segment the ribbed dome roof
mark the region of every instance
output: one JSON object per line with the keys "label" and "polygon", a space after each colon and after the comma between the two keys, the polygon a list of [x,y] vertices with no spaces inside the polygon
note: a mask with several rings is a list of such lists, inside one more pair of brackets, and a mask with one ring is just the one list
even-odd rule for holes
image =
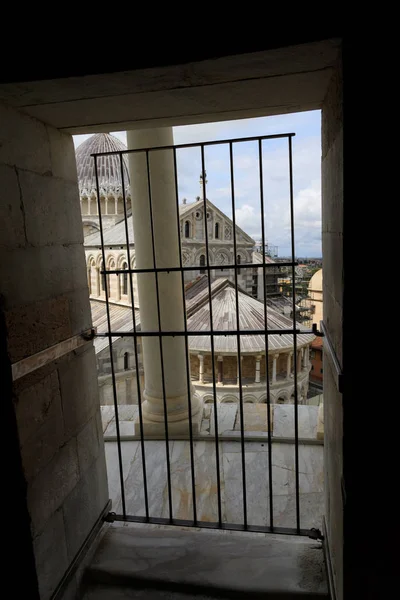
{"label": "ribbed dome roof", "polygon": [[[76,161],[80,195],[88,195],[97,194],[94,162],[94,158],[90,155],[102,152],[124,151],[128,148],[117,138],[107,133],[100,133],[92,136],[81,144],[76,148]],[[122,194],[122,185],[120,159],[118,154],[114,155],[104,156],[97,157],[97,163],[100,192],[105,195],[112,194]],[[123,154],[124,172],[124,180],[127,193],[129,193],[129,175],[127,165],[127,156]]]}

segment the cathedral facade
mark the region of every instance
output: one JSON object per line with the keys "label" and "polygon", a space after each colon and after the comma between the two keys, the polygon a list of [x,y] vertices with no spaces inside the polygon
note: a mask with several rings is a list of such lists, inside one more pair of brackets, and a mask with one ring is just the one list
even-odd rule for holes
{"label": "cathedral facade", "polygon": [[[223,320],[217,328],[235,327],[235,271],[228,266],[237,263],[237,282],[239,293],[239,313],[257,321],[253,328],[262,328],[264,316],[264,291],[266,291],[268,308],[268,327],[275,329],[291,327],[289,300],[280,296],[277,281],[279,266],[266,269],[264,289],[262,267],[245,267],[262,263],[262,252],[254,240],[236,225],[236,256],[233,221],[210,201],[198,197],[190,203],[185,198],[179,205],[179,224],[182,264],[184,268],[185,297],[189,329],[198,327],[197,320],[209,319],[207,274],[206,231],[208,244],[208,258],[213,302],[221,305]],[[108,289],[111,325],[113,331],[132,331],[134,313],[136,326],[140,328],[140,312],[136,275],[125,272],[107,275],[107,287],[102,270],[133,270],[136,265],[134,236],[131,209],[130,184],[127,164],[123,154],[97,157],[97,179],[99,189],[105,260],[104,265],[98,208],[96,173],[92,154],[127,149],[118,139],[108,134],[96,134],[79,146],[76,153],[88,280],[94,326],[101,332],[106,332],[108,326],[105,308],[105,289]],[[245,402],[266,402],[266,364],[268,364],[269,382],[272,402],[293,402],[294,392],[293,366],[293,341],[290,336],[269,336],[270,344],[266,361],[265,336],[244,336],[247,346],[240,348],[241,362],[238,366],[238,348],[231,346],[232,336],[226,336],[212,362],[211,348],[201,345],[206,339],[189,336],[190,369],[192,381],[198,394],[206,403],[213,395],[213,376],[216,380],[216,395],[219,402],[239,401],[240,379]],[[140,338],[136,349],[132,337],[121,337],[113,340],[112,349],[118,399],[119,404],[138,403],[138,384],[143,387],[143,371],[140,352]],[[96,338],[95,343],[99,375],[99,389],[102,404],[113,404],[110,352],[106,338]],[[298,353],[296,357],[298,368],[298,397],[300,402],[306,402],[309,373],[309,347],[315,336],[302,334],[298,340]],[[274,263],[271,257],[265,256],[266,263]],[[246,329],[246,318],[240,328]]]}

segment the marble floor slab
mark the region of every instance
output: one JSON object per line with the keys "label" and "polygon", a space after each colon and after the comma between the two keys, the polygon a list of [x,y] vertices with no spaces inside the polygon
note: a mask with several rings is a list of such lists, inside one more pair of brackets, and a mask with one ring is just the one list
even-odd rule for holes
{"label": "marble floor slab", "polygon": [[[243,408],[244,422],[244,431],[254,431],[267,432],[268,428],[267,405],[265,404],[244,404]],[[241,425],[240,410],[238,410],[237,415],[236,421],[234,429],[239,431],[241,429]]]}
{"label": "marble floor slab", "polygon": [[[218,521],[220,509],[222,521],[241,524],[244,520],[243,501],[243,465],[241,441],[218,442],[218,447],[214,441],[193,441],[193,454],[197,519],[210,522]],[[193,520],[193,491],[191,461],[191,446],[189,441],[169,441],[170,490],[168,484],[168,468],[165,441],[145,441],[146,474],[149,515],[153,517],[170,517],[170,496],[172,503],[172,516],[178,519]],[[252,525],[270,525],[269,500],[270,488],[269,477],[268,442],[248,442],[244,443],[247,521]],[[271,444],[273,515],[275,526],[296,527],[296,484],[294,444],[275,442]],[[323,510],[323,445],[299,444],[299,491],[301,527],[321,527]],[[125,497],[127,513],[134,516],[145,516],[143,465],[140,442],[122,441],[122,447]],[[110,496],[114,511],[121,512],[121,496],[117,446],[116,442],[105,442]],[[218,488],[217,463],[217,448],[218,452],[220,484]]]}
{"label": "marble floor slab", "polygon": [[[216,448],[215,443],[204,441],[193,442],[195,495],[197,519],[210,522],[218,521],[219,515],[218,485],[216,455]],[[191,462],[191,450],[189,442],[174,442],[171,458],[171,474],[173,507],[174,517],[181,519],[193,519],[193,492]],[[224,482],[221,477],[220,493],[222,518],[225,518],[224,495]],[[219,444],[219,459],[221,463],[221,444]]]}
{"label": "marble floor slab", "polygon": [[153,530],[141,528],[130,523],[123,527],[111,526],[102,538],[88,568],[88,579],[94,584],[99,583],[115,587],[122,582],[130,590],[151,587],[161,590],[201,594],[208,593],[213,597],[242,598],[328,598],[328,593],[322,547],[307,539],[297,539],[293,536],[257,535],[247,536],[236,533],[228,536],[218,532],[184,531],[177,527],[167,530],[160,528]]}
{"label": "marble floor slab", "polygon": [[[223,434],[224,432],[233,430],[234,428],[238,408],[236,404],[230,403],[223,404],[217,404],[217,417],[218,435]],[[209,419],[210,421],[210,427],[209,431],[210,435],[215,436],[215,407],[211,405],[211,410]]]}
{"label": "marble floor slab", "polygon": [[[247,403],[243,405],[244,423],[244,433],[247,439],[268,436],[267,404],[251,404]],[[241,436],[241,428],[240,409],[238,403],[217,404],[218,438],[232,438]],[[273,438],[295,438],[295,405],[277,405],[271,405],[271,422]],[[317,439],[318,413],[318,406],[298,405],[298,439]],[[120,436],[127,438],[134,437],[133,423],[138,416],[138,405],[119,405],[118,412],[120,427]],[[200,432],[201,437],[215,437],[215,418],[214,414],[215,408],[213,404],[204,404]],[[117,436],[114,406],[101,406],[103,432],[106,438]]]}
{"label": "marble floor slab", "polygon": [[[167,468],[166,451],[166,443],[162,441],[144,442],[145,450],[145,463],[149,514],[155,517],[169,517],[168,506]],[[140,444],[134,456],[126,473],[125,482],[125,490],[126,510],[128,514],[139,516],[146,516],[145,499],[144,472],[141,447]],[[169,448],[170,455],[174,443],[170,441]],[[123,441],[121,445],[126,444]]]}
{"label": "marble floor slab", "polygon": [[[286,405],[283,404],[274,406],[274,429],[273,433],[274,437],[282,437],[291,438],[295,437],[295,414],[294,405]],[[305,439],[316,438],[318,413],[319,407],[317,406],[304,406],[300,405],[297,407],[298,415],[298,437]]]}

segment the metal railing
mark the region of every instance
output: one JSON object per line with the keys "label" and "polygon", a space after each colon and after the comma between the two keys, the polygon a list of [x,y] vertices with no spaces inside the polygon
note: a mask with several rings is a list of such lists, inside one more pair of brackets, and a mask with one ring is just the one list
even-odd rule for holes
{"label": "metal railing", "polygon": [[[112,514],[108,519],[147,523],[303,535],[310,535],[310,530],[301,527],[299,485],[299,440],[297,366],[297,335],[312,332],[299,329],[296,322],[295,292],[293,291],[292,328],[267,330],[268,309],[266,287],[266,277],[268,269],[276,270],[277,264],[266,262],[265,243],[263,163],[263,141],[280,138],[287,140],[292,260],[278,265],[290,267],[295,282],[295,252],[293,196],[292,138],[294,133],[280,134],[207,142],[93,154],[97,192],[99,222],[103,262],[106,266],[97,158],[101,156],[119,154],[124,210],[127,262],[131,266],[130,248],[133,240],[129,240],[127,207],[122,154],[141,153],[146,157],[151,230],[153,268],[103,269],[108,331],[100,335],[108,337],[111,361],[111,372],[114,402],[121,491],[122,514]],[[210,264],[208,227],[206,217],[204,221],[205,264],[200,267],[207,273],[210,329],[195,332],[196,336],[210,336],[213,393],[218,519],[212,522],[199,520],[196,502],[195,437],[193,432],[190,389],[191,385],[188,338],[193,332],[189,332],[185,310],[183,331],[166,331],[161,329],[160,307],[161,303],[158,281],[159,273],[180,272],[183,302],[185,307],[185,272],[198,271],[199,265],[183,266],[182,260],[180,218],[178,196],[177,150],[185,148],[199,148],[201,157],[204,218],[207,213],[205,147],[227,144],[229,151],[229,164],[233,230],[234,262],[223,266],[223,271],[234,270],[236,310],[236,329],[227,331],[214,330],[210,272],[218,270],[218,265]],[[159,342],[163,391],[169,518],[155,517],[150,514],[146,467],[145,436],[141,432],[140,439],[143,477],[144,516],[131,515],[127,513],[125,494],[121,441],[112,341],[116,337],[132,336],[134,342],[135,364],[139,366],[137,338],[158,337]],[[274,525],[271,403],[269,370],[268,365],[269,335],[291,334],[293,338],[294,384],[294,425],[296,525],[293,529]],[[247,506],[248,502],[246,480],[246,457],[242,382],[243,378],[240,359],[242,335],[263,335],[265,340],[265,384],[267,411],[268,476],[269,484],[268,503],[269,525],[260,526],[249,523]],[[228,523],[223,520],[222,512],[218,409],[216,382],[214,340],[215,336],[235,336],[237,345],[238,369],[243,518],[243,523]],[[168,425],[162,338],[166,336],[183,336],[185,343],[188,398],[190,460],[193,519],[178,519],[174,517],[171,483],[171,471],[169,443],[171,439]],[[257,142],[261,214],[262,262],[238,264],[233,148],[235,144],[250,141]],[[172,151],[176,197],[176,214],[179,242],[179,266],[158,268],[156,262],[153,207],[149,160],[150,153],[168,150]],[[242,330],[239,323],[238,270],[263,269],[263,300],[265,329]],[[159,331],[137,330],[135,322],[135,300],[132,277],[142,273],[153,273],[155,277]],[[133,331],[112,331],[108,287],[108,274],[129,273]],[[138,369],[137,368],[138,416],[140,424],[140,431],[143,432],[142,393]],[[312,533],[312,537],[321,537]]]}

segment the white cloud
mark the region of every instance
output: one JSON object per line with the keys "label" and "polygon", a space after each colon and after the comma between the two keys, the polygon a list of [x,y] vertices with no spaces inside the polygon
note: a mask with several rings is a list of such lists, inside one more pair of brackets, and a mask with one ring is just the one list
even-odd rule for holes
{"label": "white cloud", "polygon": [[297,227],[309,227],[321,230],[321,187],[320,180],[313,180],[310,186],[300,191],[297,195],[294,202],[295,212],[295,220]]}
{"label": "white cloud", "polygon": [[[269,117],[178,127],[174,127],[174,140],[176,144],[188,143],[282,133],[295,132],[296,136],[292,138],[296,254],[303,256],[321,256],[321,201],[320,180],[321,158],[320,123],[320,110]],[[265,234],[270,243],[279,246],[279,256],[290,255],[291,241],[290,228],[288,143],[286,138],[262,141],[264,192]],[[260,185],[257,142],[234,143],[234,179],[236,216],[237,224],[254,238],[261,237]],[[207,197],[231,218],[232,212],[229,149],[228,144],[205,147],[207,179]],[[179,198],[193,201],[200,194],[199,177],[201,170],[200,148],[178,150],[177,154],[178,166]],[[126,144],[126,132],[112,133]],[[88,137],[84,135],[73,138],[76,145]]]}
{"label": "white cloud", "polygon": [[261,225],[261,216],[260,211],[257,212],[254,207],[247,204],[244,204],[239,208],[235,210],[236,224],[247,233],[251,236],[260,237]]}

